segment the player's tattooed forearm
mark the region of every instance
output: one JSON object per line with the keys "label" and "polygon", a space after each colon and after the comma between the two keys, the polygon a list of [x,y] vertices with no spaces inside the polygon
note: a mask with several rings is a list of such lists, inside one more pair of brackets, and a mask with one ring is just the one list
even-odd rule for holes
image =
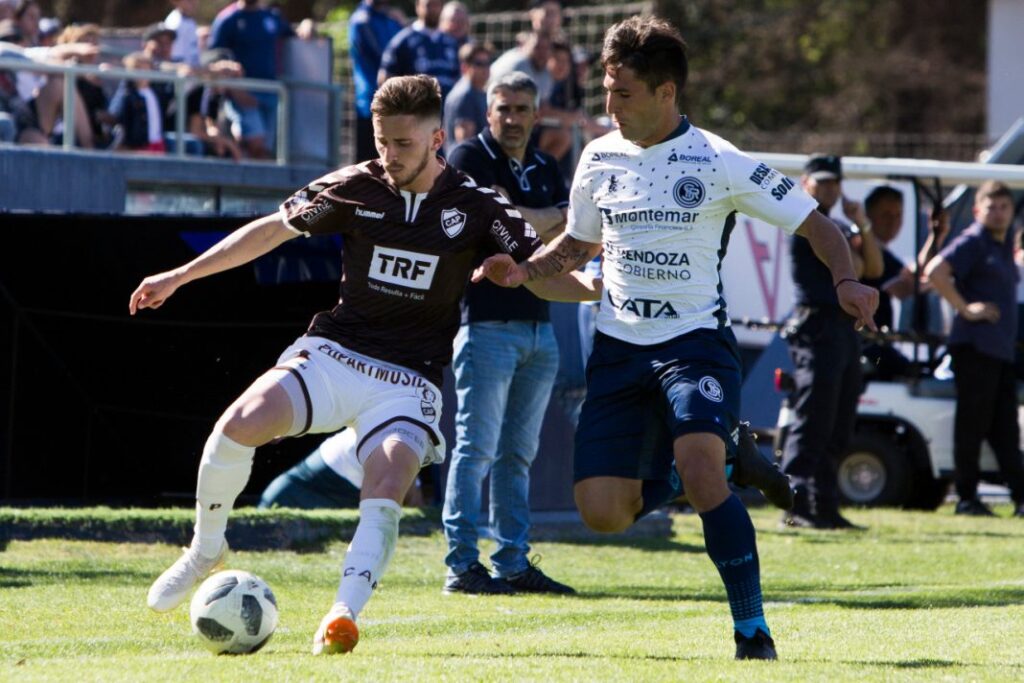
{"label": "player's tattooed forearm", "polygon": [[565,234],[557,245],[553,244],[553,248],[547,249],[535,259],[530,259],[524,264],[528,274],[528,281],[553,277],[580,267],[589,261],[588,245],[577,240]]}

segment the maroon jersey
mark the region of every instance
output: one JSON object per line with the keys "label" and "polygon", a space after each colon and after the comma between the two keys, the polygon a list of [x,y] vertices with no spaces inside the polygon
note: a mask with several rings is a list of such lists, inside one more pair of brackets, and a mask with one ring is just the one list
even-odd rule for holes
{"label": "maroon jersey", "polygon": [[305,235],[338,233],[343,236],[341,292],[337,306],[315,316],[306,334],[328,338],[356,352],[413,369],[440,386],[443,367],[451,361],[453,339],[460,325],[460,302],[477,255],[506,252],[520,263],[542,246],[534,230],[508,201],[489,188],[478,187],[470,177],[447,165],[426,195],[397,190],[387,179],[380,163],[376,160],[342,169],[320,178],[290,197],[280,208],[285,225]]}

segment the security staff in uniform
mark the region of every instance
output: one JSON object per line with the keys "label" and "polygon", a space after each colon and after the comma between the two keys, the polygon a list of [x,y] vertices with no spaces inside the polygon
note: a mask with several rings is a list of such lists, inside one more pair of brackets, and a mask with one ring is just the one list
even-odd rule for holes
{"label": "security staff in uniform", "polygon": [[[862,382],[860,364],[861,344],[853,319],[839,307],[836,290],[848,284],[844,281],[834,282],[829,269],[819,260],[806,239],[795,235],[791,241],[791,263],[795,294],[795,306],[787,340],[794,367],[794,405],[796,418],[788,434],[783,456],[783,471],[791,477],[796,491],[795,507],[783,517],[785,523],[793,526],[826,529],[850,529],[859,528],[840,514],[835,462],[846,449],[852,431]],[[819,211],[827,216],[835,203],[841,199],[842,168],[839,157],[831,155],[813,155],[806,164],[802,182],[804,189],[819,202]],[[843,212],[853,225],[837,222],[849,239],[861,241],[860,258],[855,257],[854,264],[859,276],[877,276],[873,271],[881,269],[881,254],[876,241],[868,235],[870,228],[861,205],[843,198]]]}

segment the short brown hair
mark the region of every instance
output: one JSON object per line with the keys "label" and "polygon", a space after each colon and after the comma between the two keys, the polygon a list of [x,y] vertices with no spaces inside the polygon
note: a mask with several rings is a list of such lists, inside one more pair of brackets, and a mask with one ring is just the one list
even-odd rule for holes
{"label": "short brown hair", "polygon": [[410,115],[423,119],[432,118],[441,119],[442,105],[441,89],[437,80],[431,76],[417,75],[415,76],[400,76],[387,79],[376,92],[371,103],[371,113],[379,117]]}
{"label": "short brown hair", "polygon": [[678,30],[666,21],[655,17],[634,16],[610,27],[606,33],[601,56],[601,64],[605,70],[626,67],[634,71],[639,79],[646,84],[651,92],[657,87],[668,81],[674,82],[677,90],[677,97],[681,96],[686,84],[688,73],[688,64],[686,54],[686,44]]}
{"label": "short brown hair", "polygon": [[1009,187],[1003,182],[995,180],[990,180],[981,184],[977,190],[975,196],[975,205],[986,199],[994,199],[1000,197],[1004,197],[1013,202],[1013,194]]}
{"label": "short brown hair", "polygon": [[476,55],[483,53],[487,55],[489,60],[494,53],[494,49],[492,44],[488,42],[483,42],[469,41],[459,49],[458,56],[460,64],[465,64],[473,61]]}

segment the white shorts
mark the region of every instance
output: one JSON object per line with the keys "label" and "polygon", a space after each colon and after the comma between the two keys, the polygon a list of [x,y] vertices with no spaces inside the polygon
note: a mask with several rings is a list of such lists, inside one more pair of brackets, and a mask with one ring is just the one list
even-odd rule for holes
{"label": "white shorts", "polygon": [[446,451],[445,440],[439,429],[442,407],[441,390],[414,371],[351,351],[337,343],[321,337],[302,336],[282,353],[275,367],[299,381],[303,405],[296,405],[296,414],[305,415],[305,423],[292,434],[319,433],[333,433],[344,427],[351,427],[358,436],[359,446],[383,429],[396,422],[407,422],[422,428],[430,435],[433,447],[425,453],[422,466],[443,462]]}

